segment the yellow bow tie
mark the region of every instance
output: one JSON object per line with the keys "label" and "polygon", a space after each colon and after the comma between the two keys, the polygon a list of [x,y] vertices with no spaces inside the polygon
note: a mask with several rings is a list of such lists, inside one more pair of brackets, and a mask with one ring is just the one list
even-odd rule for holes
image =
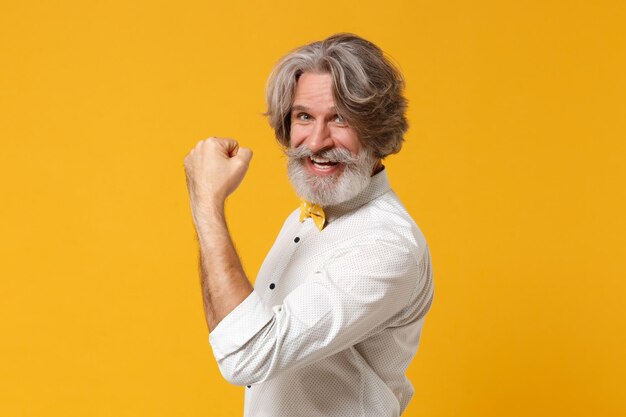
{"label": "yellow bow tie", "polygon": [[317,227],[320,231],[324,228],[326,221],[325,214],[322,207],[318,205],[309,202],[305,200],[301,200],[300,211],[300,222],[303,222],[306,218],[311,217]]}

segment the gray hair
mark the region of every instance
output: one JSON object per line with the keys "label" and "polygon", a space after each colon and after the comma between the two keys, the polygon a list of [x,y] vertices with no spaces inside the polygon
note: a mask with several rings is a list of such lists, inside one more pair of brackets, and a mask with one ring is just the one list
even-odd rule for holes
{"label": "gray hair", "polygon": [[333,81],[333,95],[338,112],[356,132],[363,145],[372,149],[376,157],[381,158],[397,152],[401,149],[404,134],[408,128],[406,117],[407,99],[403,96],[404,80],[400,72],[376,45],[354,34],[340,33],[323,40],[297,48],[285,56],[276,64],[267,82],[266,93],[267,108],[266,115],[279,143],[285,147],[289,147],[291,121],[291,110],[296,84],[300,76],[306,72],[329,73]]}

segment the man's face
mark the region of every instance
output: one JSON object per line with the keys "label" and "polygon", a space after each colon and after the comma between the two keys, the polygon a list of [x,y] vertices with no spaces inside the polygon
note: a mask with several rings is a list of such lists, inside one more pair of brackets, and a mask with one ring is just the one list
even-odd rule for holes
{"label": "man's face", "polygon": [[[344,148],[356,156],[361,149],[360,141],[355,131],[343,121],[336,109],[332,89],[332,82],[331,75],[327,73],[307,73],[301,75],[297,83],[291,113],[291,128],[290,145],[292,149],[304,145],[314,153],[333,148]],[[317,164],[309,159],[306,164],[306,168],[313,174],[322,176],[337,174],[343,169],[341,164],[332,165],[324,164]]]}
{"label": "man's face", "polygon": [[291,114],[290,147],[287,151],[289,158],[289,177],[297,192],[301,197],[323,206],[338,204],[355,196],[369,183],[373,168],[376,161],[371,151],[363,147],[354,129],[347,124],[337,112],[332,91],[332,79],[329,73],[314,73],[306,72],[300,76],[295,91]]}

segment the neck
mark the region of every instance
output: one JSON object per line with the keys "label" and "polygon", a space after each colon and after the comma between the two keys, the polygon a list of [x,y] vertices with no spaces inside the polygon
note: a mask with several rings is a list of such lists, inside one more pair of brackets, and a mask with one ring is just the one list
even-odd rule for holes
{"label": "neck", "polygon": [[372,173],[372,176],[376,175],[378,173],[384,169],[384,167],[382,163],[382,160],[379,159],[374,166]]}

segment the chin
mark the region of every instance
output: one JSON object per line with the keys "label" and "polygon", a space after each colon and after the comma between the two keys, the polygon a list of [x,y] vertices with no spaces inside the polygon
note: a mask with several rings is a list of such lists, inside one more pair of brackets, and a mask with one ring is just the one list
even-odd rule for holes
{"label": "chin", "polygon": [[295,159],[290,158],[288,162],[288,172],[289,178],[296,192],[301,198],[324,207],[337,205],[356,197],[370,183],[373,164],[362,161],[361,163],[348,165],[342,164],[331,170],[319,172],[314,166],[312,169],[309,158]]}

